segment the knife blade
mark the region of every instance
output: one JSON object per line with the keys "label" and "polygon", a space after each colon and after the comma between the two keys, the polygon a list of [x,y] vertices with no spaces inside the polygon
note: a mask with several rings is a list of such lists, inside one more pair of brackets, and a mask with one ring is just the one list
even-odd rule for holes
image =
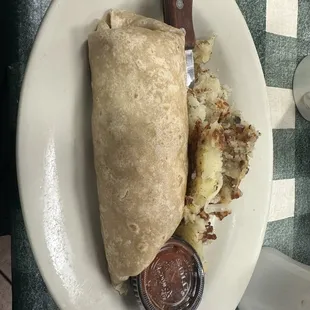
{"label": "knife blade", "polygon": [[163,0],[164,22],[176,28],[182,29],[186,32],[185,39],[185,45],[186,67],[186,72],[187,74],[186,78],[186,82],[188,87],[192,88],[195,80],[194,63],[193,51],[195,44],[195,33],[194,31],[192,14],[193,0]]}

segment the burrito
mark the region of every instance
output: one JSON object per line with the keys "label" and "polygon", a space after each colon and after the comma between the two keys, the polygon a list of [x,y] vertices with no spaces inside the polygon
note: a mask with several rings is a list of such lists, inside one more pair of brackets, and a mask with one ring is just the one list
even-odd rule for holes
{"label": "burrito", "polygon": [[95,166],[100,207],[101,228],[110,275],[113,285],[117,286],[130,277],[140,274],[153,260],[161,248],[172,235],[182,220],[187,179],[188,112],[187,107],[186,68],[184,52],[185,40],[183,31],[169,26],[159,21],[124,11],[112,10],[100,21],[95,31],[89,35],[89,58],[91,73],[93,100],[92,127]]}

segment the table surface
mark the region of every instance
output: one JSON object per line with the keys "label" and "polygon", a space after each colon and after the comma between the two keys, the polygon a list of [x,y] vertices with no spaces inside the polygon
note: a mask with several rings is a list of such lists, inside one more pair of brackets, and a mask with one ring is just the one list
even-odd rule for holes
{"label": "table surface", "polygon": [[[294,71],[301,59],[310,53],[310,0],[269,0],[267,6],[267,0],[238,0],[238,4],[247,22],[257,49],[265,76],[271,109],[274,143],[274,173],[273,190],[270,216],[264,244],[276,248],[293,258],[310,266],[310,151],[310,123],[304,120],[296,110],[294,104],[291,90]],[[10,135],[15,138],[19,93],[28,57],[38,29],[51,0],[5,0],[5,9],[8,13],[6,19],[9,24],[8,57],[7,77],[9,88]],[[13,309],[41,309],[50,310],[58,309],[48,292],[39,272],[30,247],[26,232],[20,207],[16,176],[16,168],[13,164],[10,168],[12,179],[12,184],[10,192],[10,202],[12,214],[12,266],[13,288]],[[9,149],[14,154],[15,150],[13,144]]]}

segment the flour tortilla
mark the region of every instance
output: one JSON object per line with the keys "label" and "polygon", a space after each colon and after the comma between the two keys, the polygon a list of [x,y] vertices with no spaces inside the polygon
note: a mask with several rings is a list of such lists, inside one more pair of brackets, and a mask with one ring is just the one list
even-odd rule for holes
{"label": "flour tortilla", "polygon": [[92,127],[95,163],[100,209],[101,227],[109,270],[113,284],[118,285],[123,281],[142,272],[152,261],[160,249],[176,230],[182,218],[187,177],[187,152],[188,134],[187,89],[185,83],[184,33],[159,21],[123,11],[114,10],[109,12],[89,38],[89,57],[92,79],[93,101]]}

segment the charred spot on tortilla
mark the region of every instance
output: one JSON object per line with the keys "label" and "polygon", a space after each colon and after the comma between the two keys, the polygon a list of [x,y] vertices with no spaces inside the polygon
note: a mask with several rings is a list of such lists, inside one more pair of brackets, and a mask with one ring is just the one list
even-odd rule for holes
{"label": "charred spot on tortilla", "polygon": [[141,231],[140,230],[139,226],[135,223],[131,223],[129,224],[128,225],[129,229],[133,232],[137,234]]}
{"label": "charred spot on tortilla", "polygon": [[138,248],[139,251],[143,253],[144,252],[146,252],[149,246],[148,245],[146,242],[142,242],[140,243],[139,243],[137,248]]}

